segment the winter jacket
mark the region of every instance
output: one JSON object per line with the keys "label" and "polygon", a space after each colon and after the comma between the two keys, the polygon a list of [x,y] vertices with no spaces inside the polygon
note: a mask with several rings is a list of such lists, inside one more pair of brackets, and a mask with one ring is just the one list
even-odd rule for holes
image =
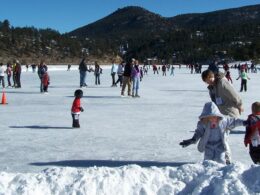
{"label": "winter jacket", "polygon": [[241,72],[238,78],[237,77],[237,81],[240,77],[242,80],[247,80],[249,78],[246,72]]}
{"label": "winter jacket", "polygon": [[123,65],[121,64],[118,65],[117,74],[119,75],[123,75],[124,69]]}
{"label": "winter jacket", "polygon": [[0,68],[0,76],[3,77],[4,77],[5,73],[4,67],[2,65]]}
{"label": "winter jacket", "polygon": [[75,98],[72,105],[71,112],[73,114],[79,114],[81,111],[81,105],[80,98]]}
{"label": "winter jacket", "polygon": [[41,79],[48,69],[46,65],[40,65],[38,68],[38,75],[40,79]]}
{"label": "winter jacket", "polygon": [[111,74],[115,74],[117,72],[117,68],[116,64],[112,64],[111,70]]}
{"label": "winter jacket", "polygon": [[231,117],[239,117],[239,109],[242,105],[242,101],[240,97],[237,93],[233,87],[224,76],[220,78],[216,78],[215,84],[212,86],[208,86],[210,96],[212,101],[217,105],[219,109],[222,114],[227,115]]}
{"label": "winter jacket", "polygon": [[166,66],[164,64],[162,67],[162,71],[166,71]]}
{"label": "winter jacket", "polygon": [[210,116],[216,116],[220,118],[220,120],[217,127],[213,129],[210,126],[210,124],[205,124],[201,121],[198,122],[197,127],[195,131],[195,133],[192,139],[194,139],[196,144],[199,139],[198,147],[198,151],[203,152],[204,152],[206,147],[210,140],[209,141],[212,132],[217,130],[220,131],[220,140],[224,147],[224,151],[222,152],[229,152],[230,150],[227,141],[228,131],[238,126],[243,126],[244,121],[240,119],[232,118],[223,116],[219,111],[219,110],[213,101],[212,102],[206,103],[203,109],[202,113],[199,118],[201,119]]}
{"label": "winter jacket", "polygon": [[87,64],[83,61],[85,60],[82,60],[79,65],[79,70],[84,72],[88,71],[88,69]]}
{"label": "winter jacket", "polygon": [[49,76],[47,72],[46,71],[42,78],[43,87],[44,86],[48,86],[49,84],[49,80],[50,82]]}
{"label": "winter jacket", "polygon": [[249,123],[246,129],[245,137],[244,138],[244,143],[246,147],[249,144],[255,147],[256,147],[260,145],[260,113],[257,113],[257,115],[252,114],[248,116],[248,123]]}
{"label": "winter jacket", "polygon": [[6,72],[7,76],[11,76],[12,75],[12,71],[11,67],[7,67]]}
{"label": "winter jacket", "polygon": [[134,78],[140,78],[140,68],[136,65],[132,68],[131,77]]}
{"label": "winter jacket", "polygon": [[17,74],[21,74],[22,68],[21,69],[21,64],[17,63],[15,67],[15,73]]}
{"label": "winter jacket", "polygon": [[[235,118],[223,118],[219,123],[217,128],[221,133],[221,141],[224,147],[225,151],[230,151],[227,141],[227,139],[229,132],[228,133],[229,130],[239,126],[243,126],[243,120]],[[209,125],[205,124],[204,124],[200,121],[199,121],[196,128],[195,133],[193,137],[196,141],[196,143],[199,139],[198,147],[198,151],[203,152],[205,151],[205,148],[209,140],[210,134],[212,130]]]}
{"label": "winter jacket", "polygon": [[98,75],[102,73],[102,67],[101,69],[99,65],[95,65],[94,74],[94,75]]}
{"label": "winter jacket", "polygon": [[127,63],[125,66],[123,76],[127,77],[131,77],[132,69],[133,67],[131,63]]}

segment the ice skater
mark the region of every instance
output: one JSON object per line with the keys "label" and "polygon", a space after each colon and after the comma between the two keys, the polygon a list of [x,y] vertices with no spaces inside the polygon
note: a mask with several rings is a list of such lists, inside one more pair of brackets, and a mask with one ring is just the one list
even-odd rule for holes
{"label": "ice skater", "polygon": [[237,79],[241,78],[241,86],[240,91],[241,93],[244,89],[245,93],[247,90],[247,80],[249,79],[250,81],[250,79],[247,74],[244,68],[243,69],[242,67],[241,72],[239,76],[236,80],[239,80]]}
{"label": "ice skater", "polygon": [[74,93],[75,98],[72,105],[71,112],[73,122],[72,125],[73,128],[80,128],[79,120],[80,112],[83,112],[84,110],[81,106],[81,102],[80,100],[83,96],[83,91],[79,89],[77,89]]}
{"label": "ice skater", "polygon": [[171,71],[170,75],[174,76],[174,69],[175,69],[173,65],[171,67]]}
{"label": "ice skater", "polygon": [[43,87],[43,91],[44,93],[48,93],[48,87],[50,83],[50,78],[48,72],[47,71],[43,74],[42,81]]}

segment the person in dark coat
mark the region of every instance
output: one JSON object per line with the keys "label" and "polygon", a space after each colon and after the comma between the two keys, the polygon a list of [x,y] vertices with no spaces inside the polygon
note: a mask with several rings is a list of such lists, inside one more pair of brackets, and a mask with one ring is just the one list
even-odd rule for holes
{"label": "person in dark coat", "polygon": [[15,71],[16,79],[16,86],[14,87],[19,88],[21,88],[21,76],[22,68],[20,63],[18,62],[20,61],[16,61]]}
{"label": "person in dark coat", "polygon": [[102,69],[99,65],[97,61],[95,61],[94,76],[95,74],[95,85],[100,85],[100,74],[102,73]]}
{"label": "person in dark coat", "polygon": [[132,61],[127,62],[124,69],[123,78],[123,83],[121,92],[121,96],[124,96],[124,94],[126,86],[127,84],[128,90],[128,96],[131,96],[131,76],[134,60],[133,58]]}
{"label": "person in dark coat", "polygon": [[43,93],[44,91],[43,77],[46,72],[47,72],[48,68],[46,64],[45,65],[44,61],[41,61],[39,66],[38,67],[38,74],[40,81],[40,92]]}
{"label": "person in dark coat", "polygon": [[86,60],[85,56],[80,63],[79,65],[80,81],[80,87],[87,87],[86,80],[87,71],[89,71],[87,65],[85,61],[86,61]]}

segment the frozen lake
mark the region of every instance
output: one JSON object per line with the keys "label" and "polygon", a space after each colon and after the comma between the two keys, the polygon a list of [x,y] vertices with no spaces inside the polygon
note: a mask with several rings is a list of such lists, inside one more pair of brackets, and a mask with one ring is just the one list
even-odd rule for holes
{"label": "frozen lake", "polygon": [[[152,166],[177,166],[189,163],[202,162],[203,154],[199,153],[194,145],[184,149],[179,146],[179,142],[192,136],[199,116],[202,110],[204,103],[210,100],[205,83],[202,82],[200,74],[190,74],[188,68],[175,68],[175,77],[169,76],[169,71],[165,77],[153,74],[151,68],[141,83],[140,90],[140,98],[120,98],[120,87],[111,87],[110,69],[104,69],[101,79],[101,86],[94,86],[94,73],[89,73],[87,77],[88,88],[83,88],[84,96],[81,102],[85,110],[80,116],[81,129],[71,129],[72,121],[70,111],[73,100],[73,93],[79,86],[79,74],[76,66],[72,67],[72,71],[67,71],[65,66],[49,67],[51,83],[48,94],[40,94],[38,75],[30,71],[22,73],[22,88],[18,89],[10,88],[5,89],[8,105],[1,105],[0,110],[1,121],[0,154],[0,170],[8,172],[37,172],[52,166],[88,167],[97,166],[105,166],[114,167],[132,164],[137,164],[145,167]],[[250,166],[252,162],[247,151],[243,144],[244,128],[236,128],[229,138],[229,142],[232,152],[233,162],[239,162]],[[248,92],[239,93],[243,100],[245,112],[240,116],[245,119],[250,112],[251,104],[260,100],[260,78],[259,74],[249,74]],[[233,69],[231,73],[235,88],[238,92],[240,88],[240,80],[235,80],[239,74]]]}

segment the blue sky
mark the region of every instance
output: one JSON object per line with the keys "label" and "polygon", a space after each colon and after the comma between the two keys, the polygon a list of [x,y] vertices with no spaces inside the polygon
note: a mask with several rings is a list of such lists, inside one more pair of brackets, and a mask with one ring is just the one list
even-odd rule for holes
{"label": "blue sky", "polygon": [[17,27],[33,26],[37,28],[52,28],[62,33],[69,32],[80,27],[96,21],[110,14],[119,8],[122,8],[130,5],[139,6],[165,17],[171,17],[179,14],[192,13],[202,13],[229,8],[233,8],[250,5],[260,4],[260,0],[1,0],[0,22],[8,18],[12,26]]}

